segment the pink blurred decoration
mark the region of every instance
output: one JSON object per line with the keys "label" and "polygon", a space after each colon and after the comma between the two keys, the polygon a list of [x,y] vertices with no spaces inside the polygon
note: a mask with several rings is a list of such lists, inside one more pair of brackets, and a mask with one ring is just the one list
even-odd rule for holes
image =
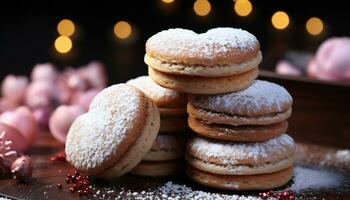
{"label": "pink blurred decoration", "polygon": [[16,109],[15,108],[19,105],[13,104],[13,102],[5,98],[1,97],[0,98],[0,115],[3,112],[10,110]]}
{"label": "pink blurred decoration", "polygon": [[6,133],[4,137],[5,137],[5,140],[9,140],[13,142],[10,145],[11,149],[14,150],[19,151],[23,151],[27,149],[30,146],[26,139],[17,129],[13,127],[0,122],[0,133],[4,132]]}
{"label": "pink blurred decoration", "polygon": [[37,136],[38,131],[38,127],[37,122],[32,113],[27,107],[23,106],[22,106],[13,111],[7,111],[1,114],[0,117],[0,122],[16,128],[26,139],[28,144],[31,145],[33,144]]}
{"label": "pink blurred decoration", "polygon": [[31,80],[34,81],[43,81],[48,82],[46,81],[52,82],[56,81],[56,80],[58,76],[58,72],[57,72],[55,67],[50,63],[43,63],[41,64],[36,64],[33,69],[31,75]]}
{"label": "pink blurred decoration", "polygon": [[346,37],[338,37],[336,38],[331,38],[326,40],[320,45],[314,58],[309,64],[307,70],[308,75],[321,79],[330,80],[338,80],[343,81],[350,82],[350,38]]}
{"label": "pink blurred decoration", "polygon": [[62,105],[56,108],[56,109],[51,116],[49,122],[49,127],[50,131],[55,138],[62,143],[65,143],[67,133],[68,133],[70,127],[75,119],[80,115],[84,113],[85,113],[85,111],[81,106],[75,105]]}
{"label": "pink blurred decoration", "polygon": [[27,89],[25,97],[25,103],[31,108],[43,107],[51,105],[55,98],[55,95],[58,95],[58,91],[57,86],[55,83],[43,81],[35,81],[30,84]]}
{"label": "pink blurred decoration", "polygon": [[41,128],[47,128],[48,126],[48,122],[53,109],[50,107],[38,107],[40,108],[35,108],[33,111],[33,115],[36,120],[38,124]]}
{"label": "pink blurred decoration", "polygon": [[276,68],[276,72],[279,74],[286,75],[297,76],[301,76],[303,74],[302,71],[295,66],[289,62],[284,60],[278,62]]}
{"label": "pink blurred decoration", "polygon": [[90,104],[93,99],[100,91],[101,90],[95,89],[91,89],[85,92],[76,92],[73,97],[70,103],[75,105],[79,105],[84,108],[85,111],[88,111]]}
{"label": "pink blurred decoration", "polygon": [[8,75],[3,81],[1,90],[3,95],[0,99],[0,129],[9,132],[8,137],[14,141],[17,150],[24,150],[33,144],[40,128],[50,128],[54,136],[64,144],[65,138],[70,126],[76,117],[87,111],[92,100],[107,84],[107,75],[103,65],[98,62],[92,62],[76,69],[70,67],[61,72],[57,71],[53,64],[47,63],[35,65],[31,73],[31,83],[26,76],[20,76]]}
{"label": "pink blurred decoration", "polygon": [[22,104],[26,89],[28,85],[28,78],[24,76],[7,75],[4,79],[2,83],[1,91],[4,98],[8,99],[10,101],[14,104],[18,105]]}
{"label": "pink blurred decoration", "polygon": [[85,67],[81,67],[79,70],[80,75],[85,79],[88,81],[91,86],[92,87],[98,89],[102,89],[106,87],[107,83],[107,75],[104,67],[102,63],[96,61],[92,61],[94,62],[91,62],[87,65]]}
{"label": "pink blurred decoration", "polygon": [[84,91],[88,89],[89,87],[89,82],[85,79],[79,74],[78,73],[74,73],[69,76],[67,81],[67,85],[71,90],[78,91]]}

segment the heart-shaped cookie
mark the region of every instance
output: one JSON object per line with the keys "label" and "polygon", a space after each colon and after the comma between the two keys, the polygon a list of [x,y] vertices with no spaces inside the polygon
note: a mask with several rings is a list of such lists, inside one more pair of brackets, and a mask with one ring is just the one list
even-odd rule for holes
{"label": "heart-shaped cookie", "polygon": [[255,36],[244,30],[231,28],[219,28],[211,29],[205,33],[198,34],[189,30],[176,28],[162,31],[149,38],[146,44],[146,51],[145,62],[160,71],[176,74],[198,75],[205,76],[216,76],[229,75],[241,73],[257,66],[261,60],[261,56],[259,43]]}
{"label": "heart-shaped cookie", "polygon": [[[257,76],[257,68],[262,59],[259,43],[255,36],[244,30],[225,27],[227,28],[218,28],[212,29],[204,33],[198,34],[190,30],[182,29],[171,29],[159,32],[147,40],[146,47],[146,54],[144,58],[145,63],[149,66],[149,73],[152,79],[161,86],[178,91],[182,92],[204,94],[213,94],[237,91],[248,87]],[[217,80],[217,84],[211,84]],[[239,76],[245,74],[245,77]]]}
{"label": "heart-shaped cookie", "polygon": [[151,101],[140,91],[132,86],[124,84],[118,84],[107,88],[100,92],[92,101],[88,112],[78,117],[73,123],[68,133],[66,141],[66,147],[67,161],[72,164],[75,168],[90,175],[97,175],[103,178],[108,179],[123,175],[128,172],[137,165],[151,148],[159,130],[160,122],[159,112],[155,104]]}

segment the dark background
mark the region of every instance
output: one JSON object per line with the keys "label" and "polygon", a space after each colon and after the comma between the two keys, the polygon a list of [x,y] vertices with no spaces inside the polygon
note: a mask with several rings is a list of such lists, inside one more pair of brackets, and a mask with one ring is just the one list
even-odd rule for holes
{"label": "dark background", "polygon": [[[94,1],[90,2],[54,1],[43,2],[37,1],[1,1],[0,12],[0,79],[9,73],[20,74],[28,74],[34,65],[41,62],[51,62],[61,69],[67,66],[77,67],[87,63],[92,60],[99,60],[105,64],[109,72],[110,83],[122,82],[132,77],[146,73],[146,67],[143,62],[144,48],[145,41],[152,35],[164,29],[179,27],[191,29],[195,31],[202,32],[208,29],[220,26],[240,27],[256,35],[260,42],[264,57],[261,68],[273,70],[277,60],[289,49],[314,52],[322,41],[328,37],[349,35],[349,23],[350,15],[345,1],[282,1],[278,0],[266,1],[253,1],[253,11],[251,15],[245,18],[240,17],[235,14],[232,0],[210,0],[212,8],[211,13],[205,17],[197,17],[192,9],[194,1],[186,0],[176,0],[171,5],[166,5],[159,0],[147,0],[135,1],[129,0],[127,1]],[[76,31],[73,37],[73,49],[66,55],[57,53],[52,45],[59,35],[56,29],[58,21],[65,18],[71,19],[76,24]],[[131,23],[133,30],[131,39],[124,41],[116,39],[113,33],[113,27],[118,20],[125,20]],[[278,10],[286,11],[289,15],[291,21],[289,27],[281,32],[273,28],[271,24],[271,15]],[[310,36],[305,29],[306,20],[314,16],[321,18],[325,24],[325,31],[319,36]]]}

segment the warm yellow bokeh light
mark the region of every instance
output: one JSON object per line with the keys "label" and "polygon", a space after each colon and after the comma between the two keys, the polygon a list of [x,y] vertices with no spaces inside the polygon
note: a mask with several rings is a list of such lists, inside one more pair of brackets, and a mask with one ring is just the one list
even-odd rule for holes
{"label": "warm yellow bokeh light", "polygon": [[199,16],[205,16],[209,14],[211,10],[211,5],[209,1],[207,0],[196,0],[193,6],[194,12]]}
{"label": "warm yellow bokeh light", "polygon": [[169,4],[174,2],[176,0],[162,0],[162,2]]}
{"label": "warm yellow bokeh light", "polygon": [[60,53],[65,53],[69,52],[72,48],[72,42],[70,38],[65,36],[59,36],[55,41],[55,49]]}
{"label": "warm yellow bokeh light", "polygon": [[307,30],[309,34],[314,35],[318,35],[323,31],[324,27],[323,23],[321,19],[316,17],[313,17],[309,19],[306,23],[306,30]]}
{"label": "warm yellow bokeh light", "polygon": [[238,0],[236,1],[235,1],[234,5],[234,9],[237,14],[238,15],[244,17],[249,15],[252,11],[253,7],[252,8],[252,3],[248,0]]}
{"label": "warm yellow bokeh light", "polygon": [[124,21],[120,21],[116,23],[114,27],[114,33],[116,37],[120,39],[124,39],[128,38],[131,34],[132,32],[132,28],[130,24],[128,22]]}
{"label": "warm yellow bokeh light", "polygon": [[273,14],[271,21],[273,26],[277,29],[285,29],[289,24],[289,17],[287,13],[282,11],[277,11],[277,12]]}
{"label": "warm yellow bokeh light", "polygon": [[69,37],[70,36],[75,32],[75,26],[73,22],[71,20],[67,19],[64,19],[60,21],[57,26],[57,30],[60,35],[67,36]]}

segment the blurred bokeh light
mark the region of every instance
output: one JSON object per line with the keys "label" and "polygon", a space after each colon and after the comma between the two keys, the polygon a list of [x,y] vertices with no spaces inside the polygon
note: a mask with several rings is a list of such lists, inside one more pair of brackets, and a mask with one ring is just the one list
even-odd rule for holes
{"label": "blurred bokeh light", "polygon": [[54,45],[56,50],[60,53],[63,53],[64,54],[69,52],[72,48],[72,42],[70,38],[65,36],[59,36],[55,41]]}
{"label": "blurred bokeh light", "polygon": [[287,13],[283,11],[278,11],[274,13],[271,19],[272,24],[275,28],[280,30],[284,29],[288,27],[289,23],[290,22],[289,17]]}
{"label": "blurred bokeh light", "polygon": [[131,34],[132,32],[132,28],[130,24],[126,21],[120,21],[116,23],[114,27],[114,33],[116,37],[120,39],[124,39],[128,38]]}
{"label": "blurred bokeh light", "polygon": [[313,17],[309,19],[306,23],[306,29],[309,34],[314,35],[318,35],[322,33],[324,28],[324,25],[321,19],[316,17]]}
{"label": "blurred bokeh light", "polygon": [[75,31],[75,26],[73,22],[71,20],[67,19],[64,19],[60,21],[57,26],[57,30],[59,34],[63,36],[67,36],[68,37],[73,35]]}

